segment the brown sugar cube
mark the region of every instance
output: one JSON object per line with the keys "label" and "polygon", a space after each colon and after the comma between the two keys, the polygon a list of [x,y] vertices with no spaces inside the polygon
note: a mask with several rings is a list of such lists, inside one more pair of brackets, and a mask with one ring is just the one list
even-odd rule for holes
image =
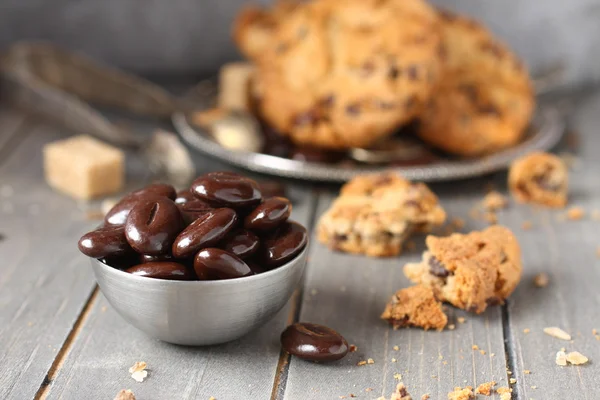
{"label": "brown sugar cube", "polygon": [[228,110],[250,111],[251,107],[250,84],[254,71],[254,67],[251,63],[237,62],[225,64],[220,70],[219,79],[218,108]]}
{"label": "brown sugar cube", "polygon": [[75,198],[85,200],[100,196],[114,194],[122,189],[124,182],[124,163],[125,155],[121,150],[102,142],[87,135],[80,135],[64,140],[53,142],[46,145],[43,150],[45,179],[52,188]]}

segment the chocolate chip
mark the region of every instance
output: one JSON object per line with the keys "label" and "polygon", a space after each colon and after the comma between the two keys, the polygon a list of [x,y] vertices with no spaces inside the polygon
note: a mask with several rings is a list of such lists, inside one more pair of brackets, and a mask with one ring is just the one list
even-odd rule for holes
{"label": "chocolate chip", "polygon": [[297,125],[301,126],[306,125],[311,125],[318,121],[318,115],[316,111],[314,110],[310,110],[303,113],[298,114],[294,119],[294,124]]}
{"label": "chocolate chip", "polygon": [[405,108],[408,110],[412,109],[417,103],[418,102],[417,98],[418,97],[414,94],[407,98],[405,104]]}
{"label": "chocolate chip", "polygon": [[360,112],[360,108],[358,104],[351,104],[347,106],[346,107],[346,112],[347,114],[355,116],[359,114]]}
{"label": "chocolate chip", "polygon": [[407,73],[410,80],[417,80],[419,77],[419,71],[417,66],[415,65],[410,65],[407,69]]}
{"label": "chocolate chip", "polygon": [[433,275],[441,278],[445,278],[451,275],[451,271],[445,268],[443,264],[436,258],[432,256],[429,260],[429,268],[430,266],[429,272]]}
{"label": "chocolate chip", "polygon": [[485,114],[487,115],[500,117],[501,115],[500,111],[499,110],[495,105],[491,104],[486,104],[479,107],[478,110],[481,114]]}
{"label": "chocolate chip", "polygon": [[504,251],[502,249],[500,253],[500,259],[501,257],[500,263],[502,264],[508,261],[508,257]]}
{"label": "chocolate chip", "polygon": [[393,320],[393,324],[394,328],[398,328],[407,326],[409,318],[406,314],[402,318]]}
{"label": "chocolate chip", "polygon": [[331,107],[334,105],[335,101],[335,96],[332,94],[324,98],[320,101],[320,104],[324,107]]}
{"label": "chocolate chip", "polygon": [[398,67],[395,65],[391,65],[389,70],[388,73],[388,77],[391,79],[396,79],[400,75],[400,71]]}
{"label": "chocolate chip", "polygon": [[405,387],[401,387],[398,393],[399,394],[401,398],[403,398],[409,395],[408,394],[408,393]]}
{"label": "chocolate chip", "polygon": [[486,246],[486,243],[480,242],[478,244],[477,242],[477,247],[478,251],[479,251],[483,250]]}
{"label": "chocolate chip", "polygon": [[375,64],[369,60],[362,65],[360,74],[363,78],[372,75],[375,70]]}
{"label": "chocolate chip", "polygon": [[478,97],[478,93],[477,89],[475,85],[470,84],[466,83],[468,84],[461,84],[458,88],[458,90],[464,94],[470,101],[474,103],[477,101]]}
{"label": "chocolate chip", "polygon": [[486,303],[490,306],[494,306],[503,304],[503,300],[500,298],[496,296],[494,296],[487,299],[486,298]]}
{"label": "chocolate chip", "polygon": [[548,172],[538,176],[534,176],[533,180],[536,184],[538,186],[544,190],[550,191],[554,192],[560,190],[562,186],[561,184],[556,182],[552,182],[549,178]]}

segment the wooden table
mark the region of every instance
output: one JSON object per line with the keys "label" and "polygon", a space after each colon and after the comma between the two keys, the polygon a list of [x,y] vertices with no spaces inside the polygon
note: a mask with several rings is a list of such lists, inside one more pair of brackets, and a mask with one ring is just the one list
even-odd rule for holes
{"label": "wooden table", "polygon": [[[600,222],[590,217],[591,211],[600,208],[600,92],[582,96],[570,119],[573,132],[561,148],[578,156],[572,171],[571,204],[583,207],[588,213],[581,221],[564,221],[559,218],[564,212],[513,204],[499,213],[499,223],[513,228],[523,248],[524,275],[520,285],[505,306],[490,308],[480,317],[450,308],[450,318],[456,329],[437,332],[410,329],[392,330],[379,316],[392,292],[409,284],[401,269],[404,263],[419,259],[424,240],[417,238],[417,248],[393,259],[376,259],[332,253],[313,239],[304,283],[282,311],[266,325],[237,342],[206,348],[179,347],[151,339],[124,322],[98,291],[88,261],[75,248],[78,237],[99,223],[86,217],[87,210],[96,206],[78,203],[51,190],[43,181],[41,151],[43,144],[71,135],[68,131],[6,108],[0,109],[0,399],[112,399],[120,389],[131,388],[139,400],[162,399],[303,399],[375,398],[389,395],[401,378],[415,399],[428,392],[431,399],[444,399],[454,386],[473,386],[493,380],[500,386],[511,385],[514,399],[600,399],[600,342],[591,331],[600,328],[600,262],[598,255]],[[359,349],[336,364],[321,365],[300,361],[281,353],[278,337],[285,326],[296,320],[323,323],[343,333]],[[482,228],[487,223],[469,217],[469,210],[480,201],[490,181],[501,191],[506,192],[506,175],[502,173],[474,180],[432,185],[450,216],[466,219],[465,231]],[[290,182],[295,218],[311,228],[333,198],[337,189]],[[591,362],[583,366],[558,367],[553,359],[561,347],[587,355]],[[128,175],[129,188],[140,186],[149,180],[138,161],[130,160]],[[127,369],[137,361],[147,361],[150,373],[143,383],[134,382]],[[558,326],[574,335],[571,343],[543,334],[543,327]],[[198,173],[227,167],[219,162],[196,155]],[[536,289],[531,280],[541,271],[550,274],[550,286]],[[356,363],[370,358],[375,362],[360,367]],[[529,231],[522,228],[524,221],[532,222]]]}

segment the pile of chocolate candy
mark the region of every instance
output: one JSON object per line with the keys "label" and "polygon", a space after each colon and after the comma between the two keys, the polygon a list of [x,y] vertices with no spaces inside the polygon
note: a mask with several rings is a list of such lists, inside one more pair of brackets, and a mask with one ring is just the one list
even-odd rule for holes
{"label": "pile of chocolate candy", "polygon": [[98,259],[106,264],[133,274],[152,278],[178,280],[212,280],[238,278],[252,275],[276,268],[290,261],[303,250],[307,242],[307,230],[299,224],[288,220],[292,207],[290,201],[283,197],[269,197],[254,180],[232,172],[210,172],[196,179],[190,189],[177,193],[172,186],[165,184],[154,184],[126,195],[106,214],[103,226],[82,236],[79,242],[79,250],[87,256]]}

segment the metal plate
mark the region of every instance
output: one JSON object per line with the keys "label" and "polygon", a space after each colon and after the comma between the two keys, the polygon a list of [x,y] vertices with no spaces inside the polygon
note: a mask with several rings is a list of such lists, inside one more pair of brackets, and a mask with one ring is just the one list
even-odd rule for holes
{"label": "metal plate", "polygon": [[288,178],[324,182],[345,182],[358,175],[376,173],[389,170],[396,171],[409,180],[429,182],[440,181],[448,181],[478,176],[507,168],[513,160],[532,151],[550,149],[558,143],[565,129],[565,122],[560,112],[551,106],[539,109],[530,127],[522,142],[515,146],[493,154],[477,158],[458,160],[438,160],[426,165],[395,167],[365,165],[352,167],[331,165],[292,160],[265,154],[233,151],[222,147],[211,139],[208,133],[190,123],[185,114],[181,113],[174,114],[172,120],[177,131],[190,146],[204,153],[236,166],[257,172]]}

